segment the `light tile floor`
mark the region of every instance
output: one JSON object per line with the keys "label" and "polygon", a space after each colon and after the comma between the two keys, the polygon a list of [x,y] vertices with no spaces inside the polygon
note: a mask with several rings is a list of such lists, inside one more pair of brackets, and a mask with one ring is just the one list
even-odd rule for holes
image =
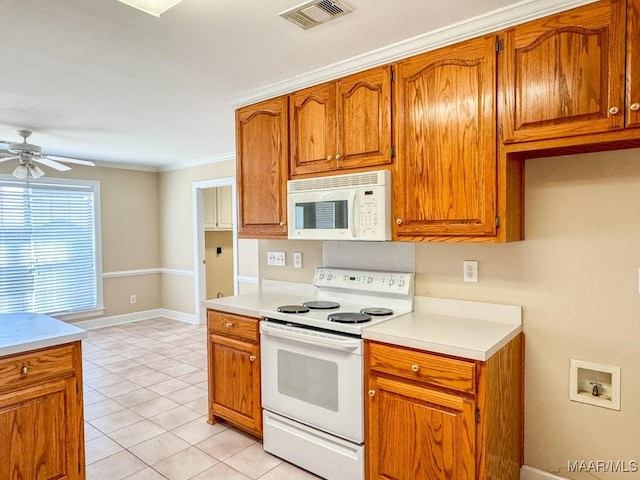
{"label": "light tile floor", "polygon": [[318,480],[315,476],[265,452],[258,440],[222,423],[210,426],[207,422],[207,382],[206,333],[205,326],[194,326],[166,319],[159,318],[92,330],[83,342],[86,460],[88,480],[153,480],[158,479],[181,480]]}

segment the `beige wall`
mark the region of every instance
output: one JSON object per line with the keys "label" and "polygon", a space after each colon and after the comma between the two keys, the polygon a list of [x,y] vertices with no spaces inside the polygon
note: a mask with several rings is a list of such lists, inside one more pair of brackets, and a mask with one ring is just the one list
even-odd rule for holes
{"label": "beige wall", "polygon": [[[218,295],[227,296],[234,296],[234,290],[233,247],[233,231],[206,231],[205,236],[206,281],[207,299],[213,299],[218,297]],[[217,255],[217,247],[222,247],[222,253]]]}
{"label": "beige wall", "polygon": [[[316,267],[322,265],[322,242],[310,240],[259,240],[258,259],[260,278],[310,284],[313,282]],[[286,266],[267,266],[267,251],[285,252],[286,256]],[[303,269],[293,268],[293,252],[302,252],[303,256]]]}
{"label": "beige wall", "polygon": [[[640,298],[638,280],[640,261],[640,150],[628,150],[603,153],[529,160],[526,165],[526,240],[507,245],[416,243],[416,294],[428,296],[522,305],[526,337],[525,420],[525,464],[573,479],[631,479],[636,474],[568,474],[568,460],[640,460]],[[571,358],[621,367],[621,412],[569,401],[569,366]],[[314,267],[322,264],[320,242],[264,241],[260,242],[260,278],[297,281],[311,281]],[[286,250],[288,262],[292,251],[304,251],[306,263],[302,271],[288,267],[266,267],[266,252],[270,250]],[[479,284],[462,282],[462,260],[479,260]]]}
{"label": "beige wall", "polygon": [[[158,194],[158,173],[123,169],[94,167],[73,166],[72,170],[65,172],[58,172],[45,167],[47,177],[80,179],[99,181],[101,193],[101,219],[103,272],[108,273],[155,268],[160,267],[160,260]],[[105,316],[117,315],[160,308],[160,283],[158,274],[145,275],[105,278],[103,287]],[[0,174],[11,174],[15,166],[14,162],[0,163]],[[135,294],[138,298],[136,304],[129,304],[130,294]]]}
{"label": "beige wall", "polygon": [[[162,307],[167,309],[189,314],[195,314],[194,269],[194,255],[192,190],[194,182],[235,176],[235,161],[224,161],[201,166],[160,173],[159,184],[159,206],[161,230],[159,235],[160,243],[160,263],[162,268],[180,270],[182,274],[162,273]],[[191,272],[190,276],[184,276],[185,272]]]}
{"label": "beige wall", "polygon": [[[418,244],[416,251],[417,294],[523,305],[526,340],[525,463],[570,478],[630,478],[634,475],[597,473],[598,477],[567,474],[567,460],[640,460],[640,312],[638,269],[640,265],[640,151],[630,150],[596,154],[529,160],[526,165],[526,241],[504,245],[470,245]],[[568,399],[570,362],[571,358],[621,366],[621,412],[572,402]],[[462,282],[462,261],[479,260],[480,281],[476,284]]]}

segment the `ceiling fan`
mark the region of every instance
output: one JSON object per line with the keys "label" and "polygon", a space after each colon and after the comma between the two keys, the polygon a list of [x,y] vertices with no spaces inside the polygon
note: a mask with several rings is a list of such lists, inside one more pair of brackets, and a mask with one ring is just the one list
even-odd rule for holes
{"label": "ceiling fan", "polygon": [[13,176],[20,179],[28,179],[29,177],[36,179],[46,174],[36,163],[42,164],[60,171],[67,171],[72,168],[60,162],[82,165],[95,166],[94,162],[64,157],[50,156],[42,153],[42,147],[27,143],[27,139],[31,136],[32,132],[28,130],[18,130],[17,132],[23,139],[22,143],[5,140],[0,140],[0,144],[7,144],[7,151],[0,151],[0,163],[12,160],[19,160],[19,164],[13,172]]}

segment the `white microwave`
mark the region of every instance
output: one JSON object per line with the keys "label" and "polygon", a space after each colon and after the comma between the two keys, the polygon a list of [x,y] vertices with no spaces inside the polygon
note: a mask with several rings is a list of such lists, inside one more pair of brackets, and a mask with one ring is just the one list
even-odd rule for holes
{"label": "white microwave", "polygon": [[389,169],[362,173],[320,177],[288,181],[287,187],[288,225],[288,239],[387,241],[391,240],[391,177]]}

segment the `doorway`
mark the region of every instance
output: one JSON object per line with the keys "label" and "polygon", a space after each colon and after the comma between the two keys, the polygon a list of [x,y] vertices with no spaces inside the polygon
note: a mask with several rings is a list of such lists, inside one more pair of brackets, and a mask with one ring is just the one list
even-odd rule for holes
{"label": "doorway", "polygon": [[195,296],[197,323],[202,324],[206,322],[206,309],[203,303],[208,300],[237,294],[237,240],[235,193],[235,177],[224,178],[193,183],[194,229]]}

